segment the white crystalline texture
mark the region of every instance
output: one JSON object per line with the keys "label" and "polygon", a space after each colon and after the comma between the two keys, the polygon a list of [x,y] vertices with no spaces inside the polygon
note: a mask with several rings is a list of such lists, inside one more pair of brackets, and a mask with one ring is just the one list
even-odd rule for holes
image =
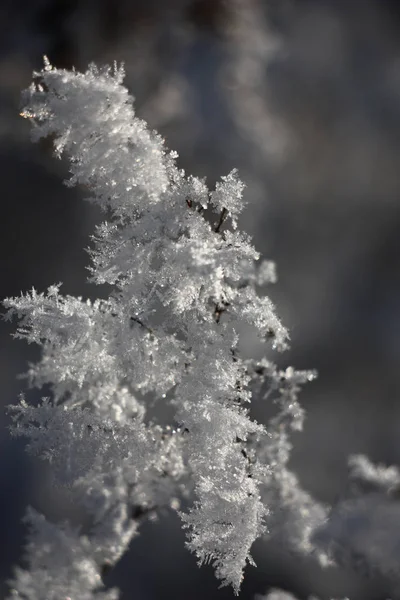
{"label": "white crystalline texture", "polygon": [[[34,120],[35,124],[32,135],[34,140],[53,135],[55,152],[59,156],[64,152],[70,156],[72,177],[69,184],[85,184],[92,190],[96,202],[104,208],[109,206],[120,216],[128,216],[140,201],[145,199],[147,203],[157,203],[168,185],[168,178],[163,158],[164,153],[162,140],[147,129],[144,122],[135,117],[131,98],[126,88],[121,85],[124,74],[123,68],[115,68],[113,72],[109,68],[98,69],[93,64],[86,73],[48,68],[39,73],[34,74],[40,83],[34,82],[25,94],[27,105],[22,114]],[[135,189],[134,194],[128,192]]]}
{"label": "white crystalline texture", "polygon": [[67,525],[55,526],[31,508],[27,514],[26,519],[30,527],[29,541],[26,550],[26,557],[29,569],[16,569],[15,579],[10,582],[11,588],[10,598],[26,600],[58,600],[65,598],[84,600],[117,600],[118,596],[117,590],[104,590],[98,566],[91,556],[91,545],[89,539]]}
{"label": "white crystalline texture", "polygon": [[[4,300],[8,318],[19,318],[17,336],[40,345],[42,353],[39,363],[30,366],[27,376],[31,386],[49,388],[51,397],[32,407],[24,398],[14,410],[14,434],[29,438],[29,449],[52,464],[57,482],[69,486],[93,517],[93,527],[85,538],[65,527],[50,526],[37,515],[28,547],[28,571],[18,570],[13,586],[21,596],[30,600],[61,597],[101,598],[101,571],[118,560],[135,534],[140,519],[164,506],[178,506],[177,497],[194,492],[193,507],[181,516],[188,533],[188,546],[202,562],[211,561],[223,585],[231,585],[237,594],[253,542],[265,531],[266,508],[260,487],[270,481],[271,468],[284,469],[275,455],[274,437],[269,438],[264,427],[251,420],[246,407],[252,398],[251,382],[259,376],[240,355],[238,333],[245,322],[266,343],[280,350],[287,346],[288,334],[277,316],[273,304],[257,287],[276,280],[272,263],[255,264],[259,256],[246,235],[235,230],[242,206],[243,185],[234,169],[210,192],[203,180],[187,176],[175,166],[175,154],[166,152],[162,139],[135,116],[132,99],[122,84],[123,68],[91,68],[85,73],[55,69],[47,62],[26,94],[23,115],[32,122],[34,139],[52,136],[57,157],[63,154],[70,160],[70,185],[85,185],[108,217],[96,230],[91,251],[91,282],[111,285],[108,299],[93,302],[60,294],[60,285],[52,285],[46,293],[32,292]],[[307,372],[286,371],[283,376],[266,361],[271,389],[282,393],[281,420],[270,424],[284,436],[283,422],[300,429],[303,414],[295,398],[301,384],[313,377]],[[169,405],[176,415],[169,426],[145,418],[148,393]],[[269,443],[259,459],[251,449],[250,440]],[[79,594],[67,586],[70,571],[76,569]],[[210,224],[208,206],[218,213],[218,224]],[[43,545],[44,530],[50,541]],[[274,485],[283,486],[278,476]]]}
{"label": "white crystalline texture", "polygon": [[237,225],[237,217],[244,207],[243,200],[243,193],[244,185],[238,177],[238,173],[236,169],[233,169],[227,176],[223,176],[221,182],[216,184],[216,189],[211,194],[211,203],[217,212],[223,211],[225,209],[231,217],[234,229]]}

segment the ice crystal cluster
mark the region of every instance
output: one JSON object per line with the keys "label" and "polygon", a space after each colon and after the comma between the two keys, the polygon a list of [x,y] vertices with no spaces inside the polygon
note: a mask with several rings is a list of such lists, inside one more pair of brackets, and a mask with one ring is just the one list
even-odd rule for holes
{"label": "ice crystal cluster", "polygon": [[[250,328],[265,345],[283,351],[289,338],[264,290],[276,278],[272,263],[260,259],[248,236],[237,229],[237,220],[243,205],[243,185],[234,169],[210,191],[203,180],[187,175],[176,166],[176,154],[165,149],[163,140],[135,115],[132,98],[123,84],[123,68],[90,68],[84,73],[55,69],[47,62],[25,94],[22,115],[31,121],[34,140],[51,136],[57,157],[68,157],[71,177],[66,184],[84,186],[105,213],[105,220],[96,230],[91,249],[90,282],[109,285],[109,297],[93,301],[61,294],[59,284],[51,286],[45,293],[32,292],[5,300],[6,318],[19,318],[16,336],[41,346],[41,360],[26,373],[30,386],[50,390],[40,403],[29,404],[23,395],[13,410],[13,433],[28,438],[28,450],[49,462],[59,485],[65,485],[88,512],[91,524],[85,530],[51,522],[31,508],[27,513],[29,537],[24,568],[16,568],[10,597],[27,600],[94,599],[117,599],[117,589],[106,590],[101,577],[122,557],[145,517],[164,509],[178,511],[187,534],[187,547],[196,554],[200,563],[211,562],[222,585],[230,585],[238,593],[253,542],[263,534],[285,531],[289,545],[295,550],[313,554],[326,565],[333,535],[326,534],[327,510],[302,490],[287,466],[290,450],[289,431],[302,429],[303,412],[296,398],[301,385],[315,377],[313,371],[279,370],[269,359],[253,360],[242,352],[241,332]],[[278,405],[274,416],[265,427],[249,417],[249,405],[255,392]],[[149,402],[165,404],[171,422],[149,416]],[[360,459],[355,467],[373,482],[383,476]],[[398,472],[384,473],[386,488],[398,483]],[[317,548],[314,538],[324,542]]]}

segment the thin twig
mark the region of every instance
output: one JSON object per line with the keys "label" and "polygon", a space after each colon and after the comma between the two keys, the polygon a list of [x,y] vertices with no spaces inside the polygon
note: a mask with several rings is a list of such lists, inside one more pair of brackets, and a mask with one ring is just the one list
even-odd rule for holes
{"label": "thin twig", "polygon": [[217,233],[219,233],[221,227],[225,220],[228,213],[228,210],[225,208],[223,208],[221,212],[219,220],[216,226],[214,231]]}

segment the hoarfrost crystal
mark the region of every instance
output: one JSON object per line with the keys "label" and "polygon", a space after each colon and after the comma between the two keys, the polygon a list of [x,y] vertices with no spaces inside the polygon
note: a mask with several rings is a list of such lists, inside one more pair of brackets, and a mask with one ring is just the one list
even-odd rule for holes
{"label": "hoarfrost crystal", "polygon": [[[85,535],[68,527],[51,524],[35,512],[28,513],[32,528],[27,549],[27,570],[17,569],[12,593],[27,600],[62,597],[115,599],[116,591],[102,592],[102,573],[118,560],[136,534],[140,520],[166,506],[176,510],[179,498],[194,493],[193,505],[181,517],[188,534],[188,546],[202,562],[212,562],[221,581],[238,592],[253,542],[265,532],[269,511],[264,498],[283,498],[285,463],[282,452],[288,429],[301,427],[302,412],[295,398],[300,385],[314,375],[289,369],[284,376],[285,385],[274,385],[283,376],[268,360],[257,366],[240,355],[240,334],[245,323],[266,343],[283,351],[289,338],[270,300],[260,294],[260,286],[276,280],[272,263],[261,263],[249,237],[237,231],[237,218],[242,208],[243,185],[234,169],[210,192],[203,180],[188,176],[175,165],[176,154],[166,151],[163,140],[135,116],[132,100],[122,82],[124,73],[121,67],[99,69],[93,65],[84,73],[54,69],[47,61],[24,96],[24,114],[32,123],[34,141],[52,135],[56,155],[69,158],[71,174],[68,185],[85,185],[107,216],[93,237],[91,282],[111,285],[107,299],[92,301],[60,294],[60,284],[4,301],[8,317],[20,319],[16,336],[41,345],[42,357],[26,374],[31,386],[50,388],[51,396],[34,407],[23,398],[13,410],[14,434],[29,437],[29,450],[51,462],[57,482],[68,486],[92,516],[92,529]],[[271,424],[272,434],[248,416],[254,381],[267,373],[273,390],[282,396],[280,418]],[[175,417],[169,425],[146,418],[149,395],[171,406]]]}

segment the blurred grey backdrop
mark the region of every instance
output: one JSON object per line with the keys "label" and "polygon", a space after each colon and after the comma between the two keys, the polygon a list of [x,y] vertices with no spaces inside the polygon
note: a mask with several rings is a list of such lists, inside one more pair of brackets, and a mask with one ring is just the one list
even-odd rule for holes
{"label": "blurred grey backdrop", "polygon": [[[88,236],[102,216],[83,200],[86,191],[62,187],[68,165],[52,158],[48,144],[30,145],[29,124],[18,116],[20,91],[29,85],[32,70],[41,68],[43,53],[57,66],[84,69],[91,60],[99,64],[125,61],[127,85],[135,97],[137,113],[167,138],[167,145],[180,153],[179,163],[189,172],[207,178],[210,184],[236,166],[246,184],[247,206],[240,225],[253,236],[257,249],[277,263],[279,282],[269,291],[292,335],[292,350],[279,358],[280,363],[319,370],[319,378],[300,397],[308,415],[304,432],[295,437],[292,465],[305,488],[322,501],[331,503],[345,491],[347,455],[364,451],[375,461],[400,464],[400,241],[400,4],[387,0],[24,0],[2,0],[0,9],[0,169],[2,201],[1,236],[1,297],[16,295],[34,286],[40,290],[62,280],[64,293],[95,297],[98,291],[86,282]],[[219,590],[210,568],[196,569],[195,560],[184,548],[184,538],[177,521],[162,517],[158,524],[147,523],[130,551],[110,576],[110,582],[121,586],[124,599],[153,600],[164,598],[199,600],[233,598],[230,590]],[[45,469],[24,455],[23,442],[11,440],[7,431],[8,417],[2,410],[0,434],[0,597],[6,597],[6,581],[21,555],[25,531],[20,522],[27,502],[57,518],[76,511],[58,490],[52,489]],[[247,600],[273,586],[281,586],[305,599],[311,592],[323,598],[349,596],[353,600],[384,599],[392,592],[388,582],[376,578],[367,582],[349,570],[320,570],[315,563],[288,554],[278,544],[259,541],[253,550],[259,568],[248,568],[241,598]],[[37,355],[37,350],[9,338],[14,326],[0,322],[1,405],[13,404],[24,383],[15,379]],[[268,418],[270,408],[255,400],[254,413],[259,420]]]}

